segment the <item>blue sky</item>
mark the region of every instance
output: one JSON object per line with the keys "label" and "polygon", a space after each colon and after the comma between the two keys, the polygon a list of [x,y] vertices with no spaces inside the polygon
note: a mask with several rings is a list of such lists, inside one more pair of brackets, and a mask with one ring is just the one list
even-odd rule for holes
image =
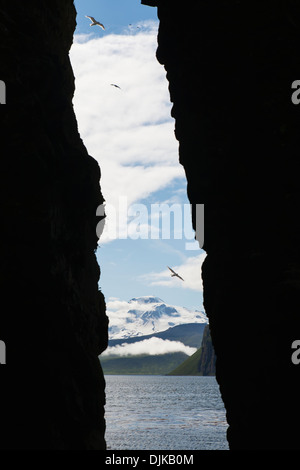
{"label": "blue sky", "polygon": [[[133,297],[152,295],[159,297],[167,303],[203,311],[202,285],[199,271],[206,254],[193,243],[193,233],[189,216],[184,210],[189,208],[186,193],[186,182],[183,168],[178,161],[178,144],[174,135],[174,121],[170,115],[171,107],[165,69],[156,61],[157,35],[158,23],[156,9],[142,5],[139,0],[76,0],[77,16],[77,27],[70,55],[75,77],[76,92],[73,100],[80,133],[89,153],[98,161],[101,169],[101,186],[106,203],[107,223],[97,251],[97,256],[101,269],[100,287],[108,302],[117,299],[126,301]],[[177,212],[174,223],[172,209],[170,236],[166,236],[153,211],[154,204],[165,204],[164,208],[176,208]],[[105,32],[98,26],[90,27],[90,21],[85,15],[92,16],[105,25]],[[184,282],[170,276],[167,266],[174,267],[185,280]],[[124,223],[122,215],[125,207],[129,208],[128,224]],[[150,236],[151,228],[157,224],[156,239]],[[141,239],[138,234],[142,232],[148,235]],[[137,209],[143,208],[143,218]],[[116,84],[121,88],[111,87],[112,83]],[[124,235],[129,230],[129,236]]]}
{"label": "blue sky", "polygon": [[92,16],[105,25],[107,33],[115,32],[121,32],[125,26],[150,19],[157,20],[157,8],[146,6],[140,4],[140,0],[75,0],[75,5],[78,13],[77,20],[77,29],[78,33],[86,33],[87,29],[88,19],[84,17],[87,15]]}

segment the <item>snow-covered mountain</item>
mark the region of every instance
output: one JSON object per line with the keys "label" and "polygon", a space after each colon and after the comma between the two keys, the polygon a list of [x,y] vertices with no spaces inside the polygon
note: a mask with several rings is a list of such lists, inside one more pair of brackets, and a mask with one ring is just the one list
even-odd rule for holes
{"label": "snow-covered mountain", "polygon": [[126,339],[126,338],[152,334],[158,332],[164,331],[171,327],[189,323],[208,323],[208,320],[204,312],[190,310],[184,307],[168,305],[164,301],[157,297],[151,296],[144,296],[131,299],[128,302],[115,299],[107,303],[107,314],[109,318],[109,335],[110,339]]}

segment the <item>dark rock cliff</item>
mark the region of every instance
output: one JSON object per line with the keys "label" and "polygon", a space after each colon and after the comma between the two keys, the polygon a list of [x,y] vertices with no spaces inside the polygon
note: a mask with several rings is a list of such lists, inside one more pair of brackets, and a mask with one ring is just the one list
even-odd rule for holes
{"label": "dark rock cliff", "polygon": [[203,335],[201,346],[201,351],[199,360],[197,366],[197,370],[200,375],[207,376],[214,376],[216,372],[215,369],[216,357],[212,342],[209,325],[206,325]]}
{"label": "dark rock cliff", "polygon": [[7,104],[0,107],[1,163],[1,262],[0,271],[1,293],[0,339],[6,343],[7,363],[0,370],[0,449],[105,449],[104,432],[104,380],[98,356],[105,349],[107,342],[107,320],[103,295],[98,289],[99,269],[95,255],[97,245],[96,224],[96,207],[103,202],[99,185],[100,171],[96,161],[89,156],[79,136],[72,104],[74,79],[68,55],[76,23],[76,13],[72,0],[51,0],[6,1],[0,0],[0,79],[6,82]]}
{"label": "dark rock cliff", "polygon": [[[209,320],[214,347],[217,356],[216,375],[227,411],[229,444],[231,449],[291,449],[300,447],[299,433],[295,431],[295,425],[300,422],[299,385],[300,367],[291,362],[292,342],[300,336],[300,269],[299,238],[300,188],[299,181],[300,107],[291,103],[292,81],[300,79],[300,4],[294,0],[251,1],[229,0],[189,2],[174,2],[170,0],[146,0],[141,3],[158,7],[159,26],[157,58],[166,68],[171,100],[174,104],[172,114],[176,121],[176,136],[179,141],[180,161],[185,168],[190,202],[205,205],[205,248],[207,255],[202,271],[205,307]],[[254,315],[259,325],[254,333],[249,323]]]}

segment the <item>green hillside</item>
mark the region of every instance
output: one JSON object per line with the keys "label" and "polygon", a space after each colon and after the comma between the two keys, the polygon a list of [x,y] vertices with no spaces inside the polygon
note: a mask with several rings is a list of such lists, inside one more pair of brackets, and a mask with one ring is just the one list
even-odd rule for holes
{"label": "green hillside", "polygon": [[201,375],[199,371],[198,370],[198,365],[201,355],[201,349],[200,347],[193,355],[189,357],[182,363],[176,368],[171,372],[166,375]]}
{"label": "green hillside", "polygon": [[196,351],[193,355],[189,357],[181,364],[169,373],[168,375],[198,375],[211,376],[215,375],[215,364],[216,358],[210,334],[209,326],[207,325],[204,331],[202,341],[201,348]]}
{"label": "green hillside", "polygon": [[[121,356],[116,355],[104,356],[100,356],[100,361],[105,375],[113,374],[128,375],[132,374],[151,375],[166,375],[175,370],[182,364],[186,364],[186,360],[191,359],[189,356],[181,352],[179,352],[152,356],[151,355]],[[155,337],[171,341],[179,341],[188,346],[198,348],[201,346],[204,333],[207,324],[192,323],[190,324],[185,324],[172,327],[167,330],[149,335],[142,336],[123,339],[114,339],[109,341],[109,346],[115,346],[124,343],[129,344],[149,339]],[[194,366],[190,369],[191,366],[188,366],[188,374],[181,373],[175,375],[194,375]]]}
{"label": "green hillside", "polygon": [[180,351],[176,353],[172,353],[166,354],[149,356],[151,355],[126,356],[122,357],[118,356],[108,356],[100,357],[100,361],[105,375],[112,375],[110,374],[123,375],[137,374],[146,375],[166,375],[183,362],[188,356]]}

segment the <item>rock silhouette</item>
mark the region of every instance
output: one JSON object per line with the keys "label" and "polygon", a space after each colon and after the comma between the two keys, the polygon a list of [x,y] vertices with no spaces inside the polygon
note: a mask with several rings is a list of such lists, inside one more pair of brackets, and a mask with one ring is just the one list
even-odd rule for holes
{"label": "rock silhouette", "polygon": [[22,2],[14,0],[0,4],[1,78],[6,84],[7,104],[1,107],[0,122],[1,146],[1,300],[0,338],[6,344],[6,365],[0,369],[0,406],[1,410],[0,449],[104,449],[104,380],[98,356],[107,345],[107,321],[103,295],[98,289],[99,269],[94,252],[97,246],[96,223],[96,208],[104,201],[99,186],[100,171],[96,161],[89,155],[78,133],[72,102],[74,87],[74,78],[68,54],[72,42],[76,21],[76,13],[72,0],[49,2],[45,0]]}
{"label": "rock silhouette", "polygon": [[[158,7],[159,24],[157,58],[166,69],[173,115],[176,121],[175,133],[179,143],[180,161],[186,171],[188,196],[192,204],[205,204],[204,250],[208,253],[203,265],[204,305],[209,319],[212,339],[216,355],[216,375],[227,411],[229,444],[231,449],[299,449],[300,444],[295,425],[300,421],[299,388],[300,369],[291,362],[292,342],[300,336],[300,279],[299,224],[300,202],[299,184],[300,110],[291,100],[293,82],[299,79],[300,7],[297,2],[230,0],[191,2],[187,5],[163,0],[145,0],[141,3]],[[260,325],[253,331],[250,320],[254,314]],[[178,24],[185,24],[185,29],[178,28]],[[196,229],[195,211],[193,221]]]}

